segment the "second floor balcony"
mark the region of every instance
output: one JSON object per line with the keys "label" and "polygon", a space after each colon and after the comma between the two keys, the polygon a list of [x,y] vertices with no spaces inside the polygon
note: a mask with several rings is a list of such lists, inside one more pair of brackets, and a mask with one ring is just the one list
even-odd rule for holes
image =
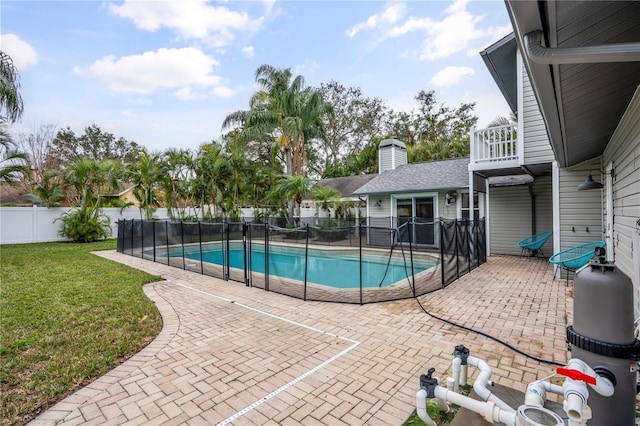
{"label": "second floor balcony", "polygon": [[472,129],[470,141],[470,170],[480,170],[501,169],[517,167],[520,165],[520,150],[517,132],[518,124],[511,124],[501,126],[483,129]]}

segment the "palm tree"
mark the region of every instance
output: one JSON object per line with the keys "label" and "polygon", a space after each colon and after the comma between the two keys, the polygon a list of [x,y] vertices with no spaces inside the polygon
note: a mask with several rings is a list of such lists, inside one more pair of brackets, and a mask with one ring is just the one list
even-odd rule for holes
{"label": "palm tree", "polygon": [[61,173],[63,184],[67,190],[73,190],[73,197],[66,197],[69,199],[75,199],[75,202],[81,210],[92,209],[97,209],[100,205],[100,195],[101,191],[114,189],[118,187],[118,166],[116,162],[109,160],[101,161],[86,157],[71,163],[69,163]]}
{"label": "palm tree", "polygon": [[15,144],[7,130],[9,124],[13,123],[19,119],[23,112],[23,102],[19,91],[20,87],[19,76],[18,72],[13,63],[12,59],[5,53],[0,50],[0,182],[6,182],[10,184],[16,184],[22,177],[28,173],[28,169],[27,165],[28,161],[26,154],[17,151]]}
{"label": "palm tree", "polygon": [[32,194],[27,194],[24,196],[35,204],[40,206],[44,206],[48,208],[53,207],[58,207],[61,205],[62,195],[58,180],[58,171],[51,170],[44,173],[40,182],[36,184]]}
{"label": "palm tree", "polygon": [[130,165],[126,172],[126,176],[129,181],[134,184],[133,194],[139,204],[142,216],[144,212],[144,219],[152,219],[154,211],[159,205],[160,198],[158,190],[159,184],[167,175],[165,166],[159,154],[149,153],[144,148],[136,163]]}
{"label": "palm tree", "polygon": [[314,184],[313,181],[305,176],[283,176],[281,182],[272,190],[283,199],[286,200],[289,206],[289,219],[291,219],[293,215],[293,208],[297,203],[298,209],[298,218],[300,214],[301,203],[304,196],[310,192]]}
{"label": "palm tree", "polygon": [[22,98],[19,92],[20,88],[19,75],[17,70],[13,63],[12,59],[4,52],[0,51],[0,116],[5,119],[10,123],[13,123],[19,119],[23,112],[23,103]]}
{"label": "palm tree", "polygon": [[18,151],[15,144],[5,128],[4,120],[0,119],[0,182],[4,182],[13,185],[18,183],[29,171],[28,165],[28,159],[27,155]]}
{"label": "palm tree", "polygon": [[253,95],[250,101],[250,110],[233,112],[226,117],[223,123],[223,129],[238,125],[242,126],[238,136],[249,141],[268,134],[273,136],[277,145],[284,153],[286,175],[292,176],[305,175],[307,163],[307,140],[325,135],[323,117],[331,111],[330,105],[325,102],[320,91],[304,87],[304,80],[301,75],[292,79],[291,69],[278,69],[269,65],[262,65],[256,71],[255,80],[260,90]]}
{"label": "palm tree", "polygon": [[318,203],[316,207],[328,212],[332,202],[337,200],[341,197],[341,193],[336,189],[332,187],[328,186],[316,186],[312,188],[312,199]]}
{"label": "palm tree", "polygon": [[217,212],[218,208],[225,209],[223,197],[225,188],[224,184],[227,180],[228,172],[227,160],[224,156],[221,148],[214,145],[203,145],[193,159],[191,166],[191,171],[193,175],[193,179],[191,189],[192,200],[197,204],[201,206],[203,220],[206,216],[213,217]]}
{"label": "palm tree", "polygon": [[182,212],[181,205],[182,207],[185,198],[183,189],[187,186],[189,166],[191,162],[191,154],[189,150],[181,149],[169,149],[164,154],[162,159],[163,163],[163,168],[166,172],[165,176],[160,180],[159,184],[164,196],[164,201],[167,207],[167,214],[170,218],[174,218],[178,216],[175,212]]}

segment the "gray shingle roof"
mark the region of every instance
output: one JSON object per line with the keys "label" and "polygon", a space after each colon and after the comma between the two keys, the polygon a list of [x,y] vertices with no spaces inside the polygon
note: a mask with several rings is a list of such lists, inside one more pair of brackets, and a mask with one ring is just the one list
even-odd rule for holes
{"label": "gray shingle roof", "polygon": [[393,170],[385,171],[355,191],[354,194],[413,192],[429,190],[464,188],[468,187],[469,179],[469,174],[468,170],[469,158],[459,158],[446,160],[406,164]]}
{"label": "gray shingle roof", "polygon": [[317,186],[327,186],[337,189],[342,195],[342,197],[349,197],[353,196],[354,191],[366,184],[374,178],[378,176],[377,174],[367,174],[365,175],[359,175],[344,177],[322,179],[317,182]]}

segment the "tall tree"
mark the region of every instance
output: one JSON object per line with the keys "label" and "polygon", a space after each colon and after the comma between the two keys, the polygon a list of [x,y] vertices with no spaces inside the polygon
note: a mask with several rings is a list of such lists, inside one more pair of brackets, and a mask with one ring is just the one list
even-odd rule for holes
{"label": "tall tree", "polygon": [[373,137],[381,135],[386,109],[383,101],[378,98],[369,98],[364,96],[360,88],[356,87],[347,87],[335,81],[320,85],[320,89],[326,101],[332,105],[333,114],[325,117],[326,138],[318,145],[317,150],[322,154],[322,170],[339,162],[342,158],[360,152]]}
{"label": "tall tree", "polygon": [[56,126],[52,124],[42,125],[35,129],[29,134],[25,133],[19,134],[16,139],[20,151],[25,153],[28,157],[31,169],[30,180],[33,185],[37,185],[43,183],[45,171],[51,169],[59,169],[61,165],[55,163],[53,152],[53,140],[57,133]]}
{"label": "tall tree", "polygon": [[126,163],[135,161],[140,147],[134,142],[128,141],[123,138],[117,138],[111,133],[102,131],[95,123],[85,128],[84,134],[78,136],[68,127],[59,131],[53,141],[55,155],[63,164],[71,161],[75,161],[81,158],[86,157],[98,160],[114,160]]}
{"label": "tall tree", "polygon": [[27,155],[17,150],[17,147],[8,133],[6,128],[3,124],[0,128],[0,182],[8,183],[13,186],[22,180],[28,173],[27,160]]}
{"label": "tall tree", "polygon": [[250,101],[250,109],[233,112],[226,117],[223,123],[223,129],[241,125],[239,135],[243,140],[254,140],[269,135],[283,152],[286,173],[291,176],[306,175],[307,169],[307,142],[315,138],[324,138],[324,128],[323,117],[331,111],[330,106],[324,100],[320,91],[304,87],[304,80],[301,75],[292,79],[291,69],[278,69],[269,65],[262,65],[256,71],[255,80],[260,90],[253,95]]}
{"label": "tall tree", "polygon": [[419,91],[415,98],[418,102],[419,106],[417,111],[405,112],[398,112],[392,111],[388,114],[387,123],[387,134],[392,135],[410,145],[415,145],[425,143],[433,145],[429,147],[422,148],[422,152],[430,152],[443,154],[446,159],[452,155],[446,153],[449,149],[449,145],[455,141],[461,142],[463,147],[465,146],[464,140],[466,139],[471,128],[477,121],[477,117],[472,114],[475,103],[462,104],[459,108],[453,109],[437,103],[434,91]]}
{"label": "tall tree", "polygon": [[0,50],[0,116],[9,123],[13,123],[21,117],[24,108],[22,98],[20,92],[20,84],[18,71],[9,55]]}
{"label": "tall tree", "polygon": [[77,206],[82,210],[95,209],[100,208],[101,193],[105,191],[109,191],[118,187],[119,168],[117,163],[113,161],[99,161],[89,158],[83,158],[74,162],[66,164],[64,170],[60,173],[64,187],[67,192],[66,198],[72,205]]}
{"label": "tall tree", "polygon": [[0,182],[6,182],[10,184],[15,184],[28,174],[27,157],[24,153],[19,151],[11,136],[8,131],[8,125],[18,120],[22,115],[24,106],[20,92],[20,87],[19,74],[10,56],[0,50]]}
{"label": "tall tree", "polygon": [[292,219],[294,211],[294,206],[298,205],[298,218],[300,215],[300,210],[303,197],[311,191],[314,185],[313,181],[306,177],[298,175],[300,176],[282,176],[281,180],[273,190],[275,194],[277,194],[276,198],[287,200],[289,210],[288,215],[290,220]]}
{"label": "tall tree", "polygon": [[126,171],[126,176],[129,182],[134,184],[133,194],[139,204],[143,219],[153,219],[153,214],[160,203],[159,188],[161,181],[167,177],[166,169],[159,154],[154,153],[150,153],[143,149],[140,153],[137,162],[130,164]]}

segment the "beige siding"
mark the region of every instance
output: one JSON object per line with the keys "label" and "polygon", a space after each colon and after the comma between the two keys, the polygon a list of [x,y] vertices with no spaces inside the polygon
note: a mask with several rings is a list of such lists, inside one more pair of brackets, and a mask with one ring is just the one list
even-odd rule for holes
{"label": "beige siding", "polygon": [[601,181],[602,177],[600,171],[600,159],[597,158],[568,169],[559,169],[559,178],[560,204],[559,208],[560,222],[560,246],[561,250],[580,244],[597,240],[604,240],[602,221],[602,191],[578,191],[577,187],[585,181],[586,176],[591,173],[595,181]]}
{"label": "beige siding", "polygon": [[531,164],[548,163],[554,160],[553,152],[550,145],[544,121],[534,94],[526,71],[523,66],[523,111],[524,145],[524,164]]}
{"label": "beige siding", "polygon": [[[618,268],[632,279],[636,292],[640,284],[640,227],[636,223],[640,218],[640,89],[638,89],[619,125],[603,154],[602,161],[603,166],[613,163],[614,172],[613,185],[613,219],[614,261]],[[638,294],[636,293],[636,317],[638,317]]]}
{"label": "beige siding", "polygon": [[531,234],[531,203],[528,186],[510,186],[508,187],[499,187],[491,188],[490,193],[490,210],[489,217],[491,234],[490,239],[490,250],[492,254],[501,254],[520,255],[521,250],[517,245],[518,242]]}

